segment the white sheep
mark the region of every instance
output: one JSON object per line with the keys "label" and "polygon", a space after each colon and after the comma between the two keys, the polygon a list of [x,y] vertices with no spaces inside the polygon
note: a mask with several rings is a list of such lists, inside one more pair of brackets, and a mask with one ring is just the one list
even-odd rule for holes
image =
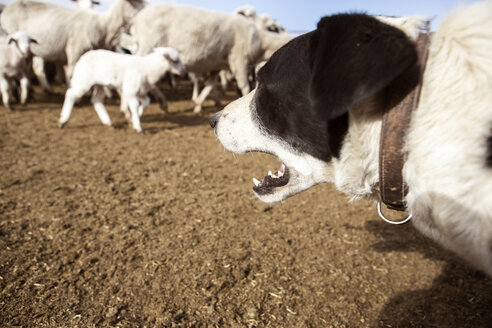
{"label": "white sheep", "polygon": [[262,56],[262,47],[258,32],[254,24],[242,16],[221,13],[190,7],[165,3],[156,3],[147,6],[136,15],[133,24],[133,32],[139,47],[138,54],[145,54],[158,46],[169,46],[178,50],[188,72],[199,74],[210,74],[205,87],[195,101],[195,112],[201,111],[202,104],[208,94],[213,88],[217,74],[220,70],[230,68],[237,80],[238,85],[243,95],[249,93],[250,87],[248,81],[248,68],[256,63]]}
{"label": "white sheep", "polygon": [[241,15],[255,22],[256,25],[259,29],[277,33],[286,33],[285,28],[280,25],[275,19],[271,18],[268,14],[264,13],[260,15],[257,14],[256,10],[253,6],[249,5],[244,5],[238,8],[232,13],[237,15]]}
{"label": "white sheep", "polygon": [[121,109],[125,114],[126,118],[132,122],[133,128],[141,134],[140,118],[145,108],[149,104],[148,91],[168,72],[181,75],[186,71],[178,53],[175,49],[166,47],[157,47],[150,54],[143,56],[124,54],[103,50],[94,50],[83,54],[75,66],[69,89],[67,90],[59,121],[62,128],[69,120],[74,103],[93,88],[91,100],[98,115],[103,124],[111,126],[111,120],[103,104],[104,96],[103,86],[114,88],[121,94]]}
{"label": "white sheep", "polygon": [[74,8],[69,8],[47,3],[23,0],[19,0],[12,3],[5,8],[0,18],[2,26],[9,32],[20,30],[24,31],[38,40],[41,45],[32,47],[33,54],[46,60],[54,62],[67,63],[66,80],[70,80],[75,64],[82,54],[89,50],[101,48],[106,49],[113,49],[117,44],[120,34],[129,27],[130,21],[144,5],[144,0],[116,0],[107,12],[100,13],[90,10],[82,10]]}
{"label": "white sheep", "polygon": [[[267,60],[282,46],[294,38],[294,36],[286,32],[274,32],[266,27],[261,27],[255,21],[255,25],[257,28],[258,36],[261,42],[261,46],[259,50],[259,54],[254,62],[250,63],[248,67],[250,68],[254,67],[256,74],[262,66],[265,65]],[[221,70],[219,74],[221,86],[224,91],[227,89],[227,84],[233,77],[237,78],[231,70]],[[215,82],[212,86],[210,82],[203,90],[201,95],[202,99],[197,100],[203,102],[205,98],[213,89]],[[214,98],[216,103],[220,100],[218,100],[219,95],[215,92]],[[215,79],[215,76],[209,77]],[[249,77],[248,73],[248,81],[250,81]],[[254,83],[253,78],[250,79]]]}
{"label": "white sheep", "polygon": [[[42,57],[34,56],[32,62],[33,71],[37,78],[40,85],[44,91],[48,93],[52,93],[53,91],[49,83],[46,75],[45,66],[45,61]],[[92,10],[95,5],[99,5],[100,2],[93,0],[71,0],[72,2],[76,2],[78,9],[85,10]],[[64,68],[62,64],[59,63],[55,65],[55,73],[56,71],[55,80],[62,82],[65,78]]]}
{"label": "white sheep", "polygon": [[[273,19],[267,14],[258,15],[254,7],[250,5],[245,5],[237,8],[233,13],[235,15],[241,15],[252,21],[258,29],[259,35],[262,42],[262,46],[263,52],[261,61],[255,65],[255,73],[257,73],[261,67],[265,64],[267,59],[278,49],[293,38],[293,36],[287,33],[285,29],[277,21]],[[222,70],[219,74],[221,86],[224,91],[227,89],[228,84],[234,77],[229,70]],[[255,80],[250,76],[250,82]]]}
{"label": "white sheep", "polygon": [[0,88],[3,103],[7,110],[11,111],[12,110],[9,103],[10,89],[10,82],[14,79],[19,79],[21,90],[21,103],[25,104],[27,100],[29,79],[28,78],[28,66],[31,55],[31,44],[38,44],[37,40],[31,37],[25,32],[18,31],[8,36],[7,40],[7,44],[0,44]]}

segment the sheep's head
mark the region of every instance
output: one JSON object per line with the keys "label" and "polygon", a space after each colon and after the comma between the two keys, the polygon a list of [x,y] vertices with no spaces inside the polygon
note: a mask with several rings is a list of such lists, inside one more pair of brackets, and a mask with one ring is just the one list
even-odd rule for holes
{"label": "sheep's head", "polygon": [[8,36],[8,44],[14,43],[17,48],[21,53],[26,58],[32,55],[31,50],[31,43],[34,43],[39,44],[37,40],[33,38],[26,33],[21,31],[18,31]]}
{"label": "sheep's head", "polygon": [[176,49],[169,47],[156,47],[158,48],[154,48],[153,52],[163,56],[169,62],[170,70],[171,73],[176,74],[182,76],[184,75],[186,71],[183,63],[180,58],[178,51]]}
{"label": "sheep's head", "polygon": [[255,19],[257,15],[256,11],[254,7],[250,5],[245,5],[238,8],[234,11],[234,14],[241,15],[254,20]]}
{"label": "sheep's head", "polygon": [[260,20],[262,28],[271,32],[278,33],[284,33],[286,32],[284,27],[279,24],[279,22],[272,18],[267,14],[263,14],[261,15],[260,16]]}
{"label": "sheep's head", "polygon": [[76,2],[79,9],[92,9],[94,6],[99,5],[100,5],[100,2],[96,0],[71,0],[72,2]]}

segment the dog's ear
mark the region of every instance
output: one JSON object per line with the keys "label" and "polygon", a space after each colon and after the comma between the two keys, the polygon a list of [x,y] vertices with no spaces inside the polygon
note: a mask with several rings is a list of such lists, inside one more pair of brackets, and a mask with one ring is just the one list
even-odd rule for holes
{"label": "dog's ear", "polygon": [[370,16],[362,14],[342,14],[322,18],[310,42],[310,54],[311,76],[309,88],[309,95],[312,108],[319,117],[328,120],[339,117],[345,113],[353,106],[358,104],[385,87],[400,74],[409,67],[417,64],[417,52],[414,44],[403,32],[398,29],[383,23]]}

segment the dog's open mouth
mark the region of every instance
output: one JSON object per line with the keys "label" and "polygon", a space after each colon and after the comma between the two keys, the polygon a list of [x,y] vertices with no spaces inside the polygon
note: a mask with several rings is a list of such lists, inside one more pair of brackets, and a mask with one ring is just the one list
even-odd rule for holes
{"label": "dog's open mouth", "polygon": [[252,189],[259,195],[265,195],[270,194],[274,192],[275,188],[282,187],[288,184],[289,180],[289,169],[282,163],[279,169],[275,174],[269,171],[267,176],[266,176],[260,181],[253,177],[253,181],[255,185]]}

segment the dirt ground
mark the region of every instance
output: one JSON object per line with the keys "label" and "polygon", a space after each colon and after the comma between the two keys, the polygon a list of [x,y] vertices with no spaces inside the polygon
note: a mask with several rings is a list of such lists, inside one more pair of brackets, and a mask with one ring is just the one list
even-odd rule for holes
{"label": "dirt ground", "polygon": [[[458,259],[415,231],[412,225],[390,226],[378,218],[374,204],[364,201],[352,203],[330,185],[321,185],[276,205],[263,204],[252,195],[252,179],[278,167],[278,159],[262,154],[235,155],[222,149],[208,124],[208,118],[220,108],[207,100],[203,114],[192,115],[191,85],[182,81],[177,92],[167,91],[171,113],[166,114],[153,103],[142,117],[145,133],[139,136],[127,125],[114,99],[107,106],[116,128],[104,127],[87,101],[76,107],[66,129],[56,126],[63,99],[62,88],[53,96],[46,96],[35,87],[33,102],[8,114],[0,107],[0,327],[492,327],[492,280],[468,267]],[[235,98],[235,91],[229,91],[222,105]]]}

